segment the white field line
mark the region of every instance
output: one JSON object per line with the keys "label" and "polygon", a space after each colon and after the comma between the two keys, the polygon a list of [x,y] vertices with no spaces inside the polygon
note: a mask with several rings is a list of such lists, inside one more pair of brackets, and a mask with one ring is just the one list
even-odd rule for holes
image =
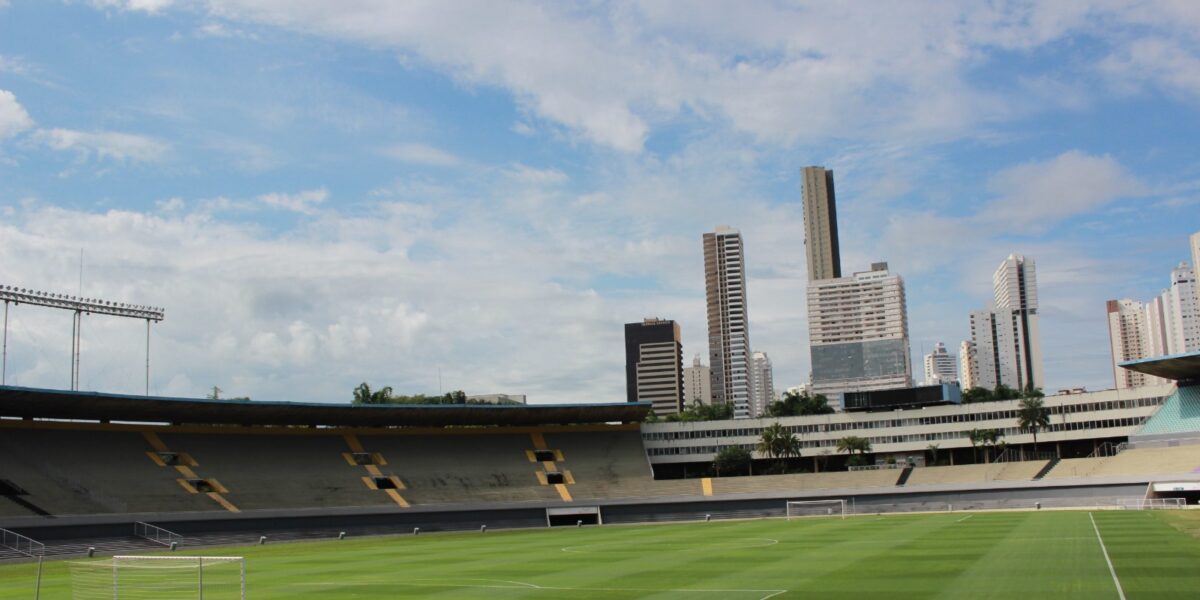
{"label": "white field line", "polygon": [[974,515],[975,514],[971,514],[967,516],[957,520],[956,522],[959,523],[963,522],[973,517]]}
{"label": "white field line", "polygon": [[1091,512],[1089,512],[1089,518],[1096,534],[1096,537],[1099,542],[1109,570],[1117,590],[1120,600],[1126,600],[1125,595],[1105,546],[1097,525]]}
{"label": "white field line", "polygon": [[[734,550],[763,548],[779,544],[779,540],[770,538],[745,538],[741,541],[767,542],[765,543],[755,543],[751,545],[739,545],[735,542],[728,544],[712,544],[705,546],[697,546],[681,542],[667,545],[683,546],[687,549],[703,550],[713,548],[720,550]],[[561,552],[586,554],[602,552],[606,549],[617,551],[639,544],[623,541],[615,541],[611,542],[600,542],[589,544],[560,547]]]}
{"label": "white field line", "polygon": [[706,589],[695,588],[677,589],[646,588],[590,587],[568,587],[544,586],[518,581],[483,579],[471,579],[467,581],[495,582],[499,584],[470,584],[446,582],[435,580],[417,580],[406,582],[376,581],[370,582],[363,581],[355,582],[304,582],[295,585],[319,587],[337,587],[363,585],[376,585],[385,584],[414,587],[455,588],[493,589],[525,589],[551,591],[610,592],[688,593],[704,593],[719,594],[742,593],[765,594],[757,600],[766,600],[787,592],[789,590],[765,589],[736,589],[728,588]]}

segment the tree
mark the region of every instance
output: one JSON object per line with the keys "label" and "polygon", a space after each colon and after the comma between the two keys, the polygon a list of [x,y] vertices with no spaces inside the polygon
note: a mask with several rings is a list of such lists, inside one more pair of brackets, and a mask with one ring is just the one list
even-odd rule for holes
{"label": "tree", "polygon": [[363,382],[354,389],[352,403],[357,405],[376,404],[384,404],[393,403],[392,388],[387,386],[373,392],[367,383]]}
{"label": "tree", "polygon": [[968,432],[968,437],[973,449],[973,458],[975,463],[978,463],[978,454],[977,447],[983,440],[982,430],[977,429],[973,429]]}
{"label": "tree", "polygon": [[939,444],[928,444],[927,449],[931,455],[931,465],[936,466],[938,461],[938,452],[940,448]]}
{"label": "tree", "polygon": [[764,429],[761,435],[757,448],[760,453],[765,454],[776,460],[781,472],[785,467],[786,458],[800,456],[800,443],[798,438],[793,434],[785,429],[780,423],[776,422]]}
{"label": "tree", "polygon": [[993,392],[993,396],[995,400],[1009,400],[1021,397],[1021,392],[1003,383],[998,383]]}
{"label": "tree", "polygon": [[717,453],[712,464],[718,477],[722,476],[722,473],[736,475],[748,472],[752,461],[752,457],[750,452],[741,446],[727,446],[720,449]]}
{"label": "tree", "polygon": [[697,402],[686,408],[683,412],[666,416],[664,420],[674,422],[726,420],[733,418],[733,410],[731,404],[711,404],[707,405]]}
{"label": "tree", "polygon": [[818,394],[810,397],[807,393],[800,394],[792,392],[786,392],[781,400],[772,402],[767,406],[767,416],[774,417],[832,414],[834,410],[828,406],[828,400],[824,395]]}
{"label": "tree", "polygon": [[992,391],[985,388],[974,387],[963,391],[961,395],[963,404],[967,404],[992,401],[994,399]]}
{"label": "tree", "polygon": [[857,452],[857,456],[851,456],[850,462],[860,464],[865,463],[865,454],[871,451],[871,445],[868,439],[857,436],[848,436],[838,440],[837,445],[837,450],[849,454]]}
{"label": "tree", "polygon": [[1050,410],[1044,404],[1044,400],[1039,397],[1027,397],[1022,399],[1018,407],[1017,417],[1019,428],[1032,432],[1036,454],[1037,451],[1037,430],[1047,428],[1050,423]]}

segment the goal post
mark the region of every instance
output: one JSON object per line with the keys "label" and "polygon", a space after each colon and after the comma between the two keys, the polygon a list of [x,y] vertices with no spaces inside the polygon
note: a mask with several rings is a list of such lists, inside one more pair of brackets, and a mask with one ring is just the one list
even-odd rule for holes
{"label": "goal post", "polygon": [[800,517],[835,517],[846,518],[847,512],[847,504],[845,499],[832,499],[828,500],[786,501],[786,516],[788,520]]}
{"label": "goal post", "polygon": [[110,559],[69,562],[72,600],[236,600],[246,600],[246,570],[244,557],[218,556],[115,556]]}

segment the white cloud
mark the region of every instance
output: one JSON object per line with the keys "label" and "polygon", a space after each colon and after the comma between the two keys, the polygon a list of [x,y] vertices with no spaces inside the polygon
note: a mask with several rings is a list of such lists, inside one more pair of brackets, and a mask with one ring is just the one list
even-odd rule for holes
{"label": "white cloud", "polygon": [[[1062,104],[1078,106],[1088,101],[1078,90],[1055,96],[974,83],[971,72],[988,64],[988,52],[998,49],[1027,52],[1074,34],[1089,36],[1104,48],[1121,48],[1125,26],[1133,24],[1152,29],[1162,45],[1179,51],[1142,49],[1136,65],[1169,58],[1154,69],[1177,80],[1173,85],[1192,88],[1194,55],[1178,49],[1195,46],[1190,24],[1200,23],[1189,3],[1163,2],[1134,7],[1118,3],[1008,3],[880,2],[850,7],[837,3],[707,3],[702,11],[689,2],[601,3],[583,6],[554,3],[330,3],[311,0],[209,0],[210,11],[223,19],[267,24],[402,52],[406,64],[429,64],[466,83],[504,87],[530,115],[560,125],[594,143],[630,152],[640,152],[655,126],[685,116],[726,123],[761,140],[786,143],[832,137],[878,139],[892,134],[917,142],[972,134],[977,127]],[[513,130],[527,135],[529,125],[518,123]]]}
{"label": "white cloud", "polygon": [[563,184],[569,181],[569,176],[561,171],[556,169],[539,169],[521,164],[515,164],[507,172],[509,177],[515,181],[522,183],[539,186],[558,185]]}
{"label": "white cloud", "polygon": [[451,167],[460,165],[463,161],[458,157],[450,153],[428,145],[417,143],[405,143],[391,146],[381,151],[384,155],[398,161],[420,165],[439,167]]}
{"label": "white cloud", "polygon": [[989,190],[1000,196],[986,207],[980,215],[981,223],[1003,227],[1043,229],[1071,216],[1090,212],[1107,204],[1116,199],[1144,193],[1145,185],[1109,155],[1093,156],[1074,150],[1062,154],[1048,161],[1026,163],[1005,170],[992,177],[988,184]]}
{"label": "white cloud", "polygon": [[14,94],[5,90],[0,90],[0,140],[10,137],[28,129],[33,126],[33,121],[25,110],[18,102]]}
{"label": "white cloud", "polygon": [[157,13],[175,4],[174,0],[90,0],[91,4],[97,8],[106,9],[113,9],[151,13]]}
{"label": "white cloud", "polygon": [[63,151],[74,151],[84,157],[121,162],[134,162],[155,163],[165,160],[170,150],[169,145],[152,137],[113,131],[83,131],[59,128],[38,130],[33,136],[36,141],[53,149]]}
{"label": "white cloud", "polygon": [[316,189],[308,190],[293,194],[279,193],[270,193],[258,196],[258,200],[266,205],[291,211],[311,215],[316,213],[316,206],[324,202],[329,196],[328,190],[323,187]]}

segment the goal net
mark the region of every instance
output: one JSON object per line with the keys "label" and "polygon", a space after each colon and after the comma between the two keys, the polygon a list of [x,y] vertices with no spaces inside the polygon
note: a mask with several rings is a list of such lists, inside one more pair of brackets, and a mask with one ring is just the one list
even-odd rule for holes
{"label": "goal net", "polygon": [[110,559],[69,562],[72,600],[244,600],[246,596],[245,575],[245,562],[243,557],[178,556],[115,556]]}
{"label": "goal net", "polygon": [[786,506],[786,515],[789,520],[798,517],[814,517],[818,516],[846,518],[846,501],[842,499],[834,499],[832,500],[797,501],[787,501]]}
{"label": "goal net", "polygon": [[1148,510],[1171,509],[1184,509],[1187,501],[1183,498],[1129,498],[1123,499],[1117,502],[1124,510]]}

